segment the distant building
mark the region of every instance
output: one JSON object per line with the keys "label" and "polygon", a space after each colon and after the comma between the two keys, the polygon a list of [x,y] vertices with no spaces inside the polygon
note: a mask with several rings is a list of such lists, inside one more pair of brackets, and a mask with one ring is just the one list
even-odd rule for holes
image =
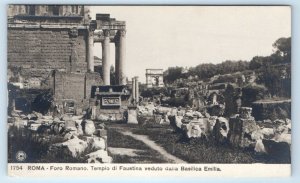
{"label": "distant building", "polygon": [[146,82],[147,88],[159,87],[163,87],[164,86],[163,77],[163,69],[146,69]]}

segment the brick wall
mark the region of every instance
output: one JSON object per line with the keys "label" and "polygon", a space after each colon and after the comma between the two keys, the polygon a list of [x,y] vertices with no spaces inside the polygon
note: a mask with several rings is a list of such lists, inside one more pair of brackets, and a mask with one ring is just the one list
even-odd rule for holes
{"label": "brick wall", "polygon": [[103,83],[102,79],[99,73],[86,73],[86,97],[87,99],[91,98],[91,90],[93,85],[96,86],[102,85]]}
{"label": "brick wall", "polygon": [[87,72],[86,51],[86,35],[84,30],[79,30],[77,37],[70,37],[68,29],[19,29],[9,28],[8,33],[8,67],[20,66],[22,67],[21,74],[25,79],[27,78],[34,77],[47,78],[51,70],[57,69],[64,71]]}
{"label": "brick wall", "polygon": [[77,73],[59,72],[55,72],[53,79],[54,83],[53,84],[54,93],[56,101],[59,103],[67,99],[69,99],[74,100],[77,106],[79,107],[83,107],[87,105],[91,95],[91,87],[94,85],[101,85],[102,81],[99,73]]}
{"label": "brick wall", "polygon": [[84,99],[85,97],[85,75],[82,73],[58,73],[60,74],[55,74],[55,98],[60,99]]}

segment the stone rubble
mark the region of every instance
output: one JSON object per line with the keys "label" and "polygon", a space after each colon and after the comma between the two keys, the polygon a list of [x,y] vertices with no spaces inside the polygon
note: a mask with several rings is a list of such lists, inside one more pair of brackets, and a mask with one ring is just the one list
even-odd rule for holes
{"label": "stone rubble", "polygon": [[[154,110],[163,117],[166,116],[175,132],[181,133],[188,138],[213,137],[217,143],[229,143],[231,146],[241,148],[249,148],[254,150],[255,152],[269,154],[275,150],[268,142],[272,141],[273,146],[277,143],[286,143],[288,148],[291,143],[291,120],[289,119],[282,120],[278,119],[273,121],[269,120],[264,120],[261,122],[257,122],[251,114],[253,109],[249,107],[240,107],[240,113],[232,116],[229,120],[223,117],[211,116],[205,112],[201,113],[201,112],[189,109],[175,108],[165,108],[159,106]],[[146,113],[140,112],[139,115],[143,115]],[[268,126],[273,126],[272,128]],[[141,108],[145,109],[146,107]]]}
{"label": "stone rubble", "polygon": [[105,150],[106,148],[106,140],[104,138],[100,137],[93,137],[89,142],[91,145],[92,149],[97,150]]}
{"label": "stone rubble", "polygon": [[94,152],[87,154],[86,157],[88,157],[87,162],[88,163],[112,163],[112,157],[108,156],[108,155],[107,151],[101,149],[99,150],[98,150]]}
{"label": "stone rubble", "polygon": [[92,136],[96,130],[94,123],[92,120],[83,120],[81,124],[83,131],[84,134],[88,136]]}
{"label": "stone rubble", "polygon": [[[51,116],[44,116],[36,112],[26,115],[21,114],[19,111],[15,111],[13,116],[9,118],[11,122],[9,126],[16,126],[27,129],[35,133],[45,133],[57,135],[62,137],[63,141],[59,143],[51,144],[49,148],[49,153],[60,149],[70,155],[74,158],[78,158],[84,155],[87,159],[88,157],[87,162],[92,163],[111,163],[112,159],[107,152],[107,132],[106,128],[104,124],[98,124],[96,127],[92,120],[83,119],[83,115],[75,116],[66,115],[62,115],[60,118]],[[83,154],[88,153],[85,155]]]}
{"label": "stone rubble", "polygon": [[128,109],[127,118],[127,123],[130,124],[138,124],[137,116],[137,112],[135,108],[131,108],[133,109]]}
{"label": "stone rubble", "polygon": [[76,136],[73,136],[72,138],[62,143],[53,144],[54,147],[65,148],[67,148],[70,152],[72,156],[72,157],[76,158],[80,156],[85,150],[88,146],[88,144],[87,142],[80,139]]}
{"label": "stone rubble", "polygon": [[229,140],[231,144],[235,147],[240,147],[244,148],[247,147],[254,146],[257,140],[261,139],[263,135],[260,131],[260,129],[256,124],[256,120],[255,122],[254,117],[251,116],[252,109],[247,107],[242,107],[240,110],[240,115],[230,118],[229,123],[230,132],[229,136]]}
{"label": "stone rubble", "polygon": [[[246,107],[241,107],[239,114],[233,115],[229,119],[218,116],[210,116],[206,111],[201,112],[188,108],[175,108],[156,106],[151,104],[148,106],[138,106],[127,111],[128,112],[126,121],[127,123],[138,124],[138,118],[142,116],[153,119],[158,118],[157,124],[167,124],[172,126],[175,132],[182,133],[187,139],[204,137],[207,138],[212,138],[218,143],[229,143],[231,146],[239,148],[248,148],[252,149],[257,153],[274,155],[279,151],[290,152],[291,140],[291,119],[284,119],[256,121],[252,115],[252,108]],[[13,125],[26,128],[34,132],[39,132],[41,131],[63,136],[64,142],[51,145],[57,148],[64,148],[68,150],[73,157],[78,157],[90,147],[92,151],[86,155],[88,163],[107,163],[112,162],[112,158],[107,155],[107,131],[104,124],[95,125],[92,120],[84,119],[83,116],[75,116],[63,115],[59,118],[50,116],[44,116],[36,112],[28,115],[24,115],[18,111],[13,111],[8,121]],[[104,119],[104,114],[101,118]]]}
{"label": "stone rubble", "polygon": [[213,128],[213,137],[214,137],[216,142],[221,143],[225,143],[227,139],[228,135],[230,129],[228,120],[226,118],[222,117],[218,117],[215,124]]}

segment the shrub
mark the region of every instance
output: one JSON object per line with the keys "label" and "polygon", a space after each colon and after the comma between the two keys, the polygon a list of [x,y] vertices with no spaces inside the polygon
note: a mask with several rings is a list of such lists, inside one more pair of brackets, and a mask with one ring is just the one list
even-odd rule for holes
{"label": "shrub", "polygon": [[242,94],[243,92],[242,99],[242,105],[244,106],[251,107],[252,103],[255,101],[259,100],[264,99],[267,94],[267,90],[265,86],[256,84],[250,84],[243,88],[242,89]]}

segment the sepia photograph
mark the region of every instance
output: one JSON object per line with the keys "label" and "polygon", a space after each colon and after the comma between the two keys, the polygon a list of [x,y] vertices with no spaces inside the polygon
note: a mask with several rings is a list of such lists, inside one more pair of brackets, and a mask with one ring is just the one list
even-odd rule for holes
{"label": "sepia photograph", "polygon": [[[8,163],[44,163],[92,164],[264,164],[291,164],[291,6],[98,6],[85,5],[9,4],[7,8],[7,70],[8,106],[7,113]],[[213,171],[219,171],[217,167],[204,167]]]}

